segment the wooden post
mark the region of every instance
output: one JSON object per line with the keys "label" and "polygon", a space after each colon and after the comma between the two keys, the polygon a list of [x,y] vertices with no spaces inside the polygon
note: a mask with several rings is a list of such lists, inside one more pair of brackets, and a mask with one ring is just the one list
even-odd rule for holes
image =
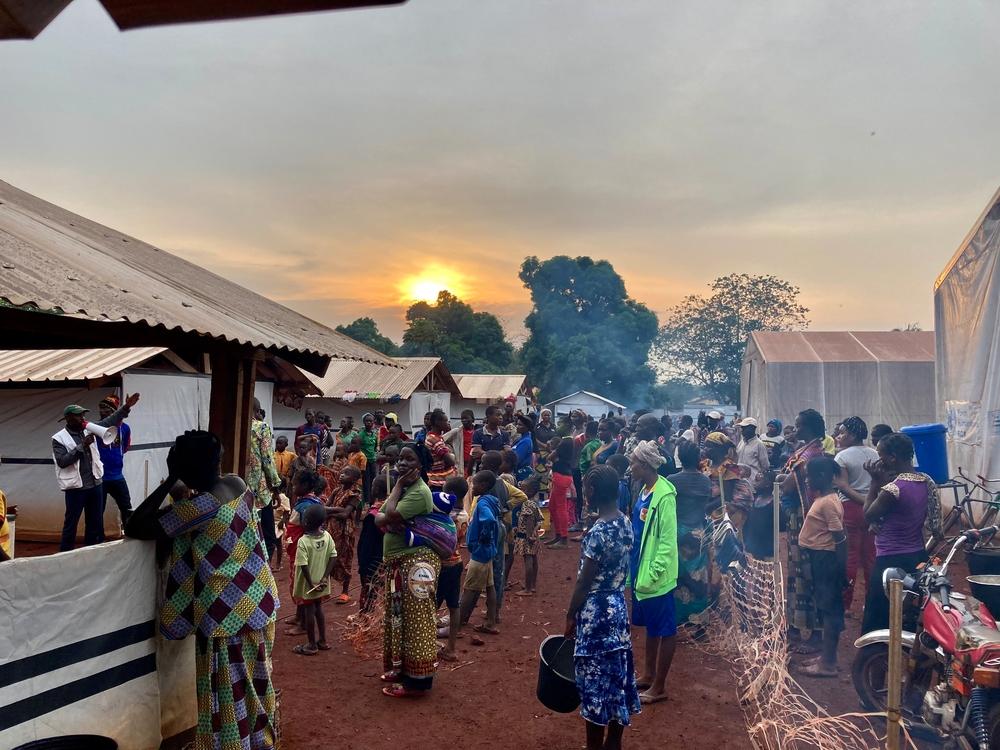
{"label": "wooden post", "polygon": [[889,623],[890,628],[889,641],[887,685],[888,689],[887,714],[887,750],[899,750],[901,722],[900,710],[902,679],[902,619],[903,581],[894,578],[890,582],[889,593],[890,610]]}
{"label": "wooden post", "polygon": [[224,350],[214,350],[210,353],[212,377],[210,403],[209,430],[219,437],[223,446],[222,473],[234,473],[245,477],[248,457],[248,438],[254,393],[256,360],[253,354]]}

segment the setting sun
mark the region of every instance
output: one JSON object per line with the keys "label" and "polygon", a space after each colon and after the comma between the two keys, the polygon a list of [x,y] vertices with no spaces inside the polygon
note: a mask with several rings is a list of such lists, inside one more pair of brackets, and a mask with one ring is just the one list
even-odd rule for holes
{"label": "setting sun", "polygon": [[449,269],[431,268],[426,270],[418,276],[411,277],[404,279],[400,285],[400,291],[408,300],[416,302],[421,301],[432,303],[436,302],[439,292],[445,290],[461,297],[463,290],[456,273]]}

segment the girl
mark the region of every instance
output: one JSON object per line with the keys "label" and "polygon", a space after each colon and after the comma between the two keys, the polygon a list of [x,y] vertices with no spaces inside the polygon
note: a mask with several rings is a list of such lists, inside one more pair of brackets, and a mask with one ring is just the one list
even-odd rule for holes
{"label": "girl", "polygon": [[539,487],[539,481],[534,478],[530,478],[519,485],[527,498],[521,506],[519,514],[513,552],[515,556],[522,556],[524,560],[524,589],[516,595],[521,596],[535,596],[538,570],[538,551],[541,546],[538,537],[538,530],[543,519],[537,503]]}
{"label": "girl", "polygon": [[[286,551],[290,560],[295,561],[299,540],[303,536],[302,514],[311,505],[324,505],[316,493],[316,489],[322,481],[314,471],[301,470],[296,472],[293,488],[294,506],[286,525],[285,534]],[[297,607],[295,618],[291,627],[285,631],[285,635],[302,635],[306,632],[304,628],[305,622],[301,599],[295,597],[295,584],[296,564],[290,567],[290,586],[292,598]]]}
{"label": "girl", "polygon": [[349,465],[344,467],[327,501],[329,518],[329,530],[337,550],[337,565],[335,577],[342,583],[342,592],[336,599],[337,605],[345,605],[351,601],[348,593],[355,546],[355,524],[356,512],[361,503],[361,497],[357,487],[362,475],[356,467]]}
{"label": "girl", "polygon": [[337,552],[332,537],[323,527],[326,522],[326,512],[322,505],[309,504],[304,510],[300,519],[305,530],[297,544],[295,559],[295,573],[293,593],[302,603],[300,609],[308,639],[308,644],[298,644],[293,649],[294,653],[306,656],[316,655],[319,650],[329,650],[325,635],[325,618],[322,611],[322,603],[330,598],[330,574],[337,560]]}
{"label": "girl", "polygon": [[634,536],[632,526],[617,506],[619,480],[616,472],[609,466],[596,466],[588,472],[583,481],[585,496],[599,517],[582,540],[578,578],[566,616],[566,638],[576,638],[575,652],[576,681],[581,697],[581,715],[586,721],[587,750],[621,750],[624,727],[630,724],[631,715],[640,713],[641,708],[634,670],[627,609],[624,593]]}
{"label": "girl", "polygon": [[291,464],[289,471],[289,484],[292,494],[290,498],[293,506],[297,498],[295,491],[297,483],[297,475],[302,472],[315,473],[316,467],[315,454],[313,444],[315,436],[307,435],[297,439],[295,445],[296,455]]}
{"label": "girl", "polygon": [[567,549],[569,517],[570,492],[573,485],[573,473],[574,442],[572,438],[563,438],[555,451],[555,458],[552,468],[552,491],[549,504],[551,521],[554,537],[545,543],[553,549]]}
{"label": "girl", "polygon": [[534,433],[535,425],[534,418],[530,415],[518,414],[516,418],[516,430],[519,436],[512,448],[515,455],[515,462],[513,467],[516,479],[520,482],[529,478],[533,472],[533,456],[535,449]]}
{"label": "girl", "polygon": [[383,533],[375,526],[375,519],[388,495],[386,474],[382,473],[373,480],[371,491],[371,506],[363,518],[361,530],[357,545],[358,568],[361,581],[361,590],[359,604],[361,612],[369,612],[377,598],[377,591],[381,582],[377,575],[383,556]]}

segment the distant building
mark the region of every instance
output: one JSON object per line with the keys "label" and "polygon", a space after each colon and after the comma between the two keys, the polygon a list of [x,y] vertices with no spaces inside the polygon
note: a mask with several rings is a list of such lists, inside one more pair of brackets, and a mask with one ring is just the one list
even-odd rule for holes
{"label": "distant building", "polygon": [[628,407],[595,393],[581,390],[550,402],[545,406],[553,411],[554,416],[570,413],[575,410],[582,410],[592,417],[612,412],[619,415],[623,415],[628,411]]}
{"label": "distant building", "polygon": [[455,374],[454,378],[458,385],[461,397],[452,399],[450,414],[455,425],[463,410],[471,409],[478,419],[483,419],[487,405],[501,402],[513,396],[516,403],[516,409],[526,410],[529,403],[525,382],[526,376],[522,374]]}
{"label": "distant building", "polygon": [[722,404],[719,400],[708,397],[700,397],[686,403],[683,408],[683,414],[690,416],[696,420],[701,412],[720,411],[728,422],[739,412],[739,407],[731,404]]}

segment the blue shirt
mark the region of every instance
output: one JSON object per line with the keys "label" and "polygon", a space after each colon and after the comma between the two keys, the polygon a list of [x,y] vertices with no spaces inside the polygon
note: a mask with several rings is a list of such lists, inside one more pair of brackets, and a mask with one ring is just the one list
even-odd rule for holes
{"label": "blue shirt", "polygon": [[632,514],[632,524],[634,541],[631,551],[630,558],[631,580],[635,581],[638,576],[642,542],[642,537],[648,510],[652,496],[652,492],[646,491],[644,487],[635,504]]}
{"label": "blue shirt", "polygon": [[509,445],[509,436],[506,430],[499,429],[495,435],[488,432],[483,428],[479,428],[473,433],[472,444],[481,446],[484,452],[492,450],[500,451],[504,446]]}
{"label": "blue shirt", "polygon": [[619,480],[618,507],[621,512],[627,516],[628,516],[631,504],[631,490],[629,482],[623,478]]}
{"label": "blue shirt", "polygon": [[523,435],[513,447],[518,460],[515,474],[518,481],[522,481],[528,478],[532,473],[532,457],[534,450],[534,446],[533,441],[530,435]]}
{"label": "blue shirt", "polygon": [[118,434],[115,441],[110,445],[106,445],[100,440],[96,441],[104,471],[103,480],[124,480],[123,469],[124,454],[129,450],[131,442],[130,426],[123,422],[118,425]]}
{"label": "blue shirt", "polygon": [[466,541],[471,559],[481,563],[490,563],[498,552],[498,503],[497,498],[491,495],[483,495],[477,501],[476,508],[467,530]]}

